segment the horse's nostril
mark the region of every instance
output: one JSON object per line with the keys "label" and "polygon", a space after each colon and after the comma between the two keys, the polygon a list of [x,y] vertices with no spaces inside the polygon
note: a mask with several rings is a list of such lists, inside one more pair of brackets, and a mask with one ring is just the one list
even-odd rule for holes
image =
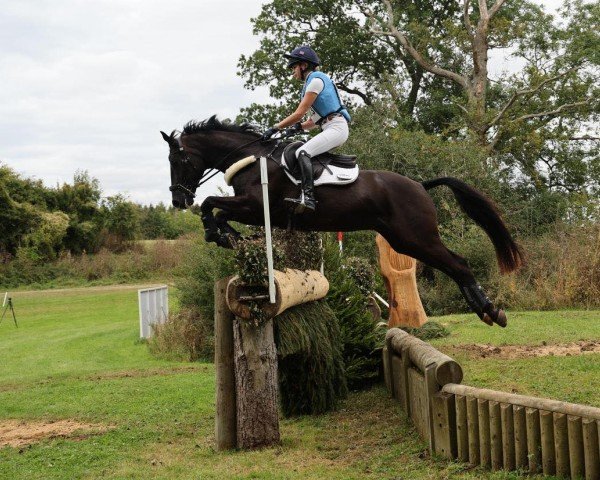
{"label": "horse's nostril", "polygon": [[179,209],[180,207],[181,209],[181,202],[177,200],[173,199],[175,200],[172,200],[172,203],[174,207]]}

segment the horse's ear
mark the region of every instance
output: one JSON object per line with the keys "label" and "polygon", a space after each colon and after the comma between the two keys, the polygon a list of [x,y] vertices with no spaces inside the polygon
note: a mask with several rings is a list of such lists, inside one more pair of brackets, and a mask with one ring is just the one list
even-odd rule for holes
{"label": "horse's ear", "polygon": [[160,132],[163,138],[166,142],[170,143],[170,138],[165,132],[161,131]]}

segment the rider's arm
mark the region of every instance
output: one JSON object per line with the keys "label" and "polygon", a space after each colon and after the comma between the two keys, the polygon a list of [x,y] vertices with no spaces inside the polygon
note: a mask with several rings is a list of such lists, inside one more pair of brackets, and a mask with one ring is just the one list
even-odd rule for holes
{"label": "rider's arm", "polygon": [[306,92],[295,112],[280,122],[275,125],[276,128],[281,129],[285,128],[294,124],[302,120],[304,116],[308,111],[314,102],[317,97],[317,94],[312,92]]}

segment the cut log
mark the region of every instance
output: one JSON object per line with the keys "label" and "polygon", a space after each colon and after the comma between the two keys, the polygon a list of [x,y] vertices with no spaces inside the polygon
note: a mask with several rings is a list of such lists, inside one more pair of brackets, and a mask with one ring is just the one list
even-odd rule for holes
{"label": "cut log", "polygon": [[272,304],[265,300],[264,296],[268,286],[250,286],[242,283],[238,276],[230,280],[227,291],[227,303],[230,309],[236,316],[246,320],[254,319],[257,315],[251,308],[250,299],[255,298],[254,303],[258,306],[263,320],[272,318],[293,306],[323,298],[327,295],[329,284],[324,275],[314,270],[303,271],[305,270],[286,269],[285,271],[275,271],[276,302]]}

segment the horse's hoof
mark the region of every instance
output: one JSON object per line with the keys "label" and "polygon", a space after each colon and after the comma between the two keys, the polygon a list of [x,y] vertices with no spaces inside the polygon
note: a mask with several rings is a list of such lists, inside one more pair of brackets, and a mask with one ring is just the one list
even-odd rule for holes
{"label": "horse's hoof", "polygon": [[482,318],[481,319],[483,322],[490,326],[493,326],[494,322],[492,318],[486,313],[484,313]]}
{"label": "horse's hoof", "polygon": [[507,325],[507,319],[506,315],[502,309],[498,309],[497,316],[494,320],[495,323],[504,329]]}

